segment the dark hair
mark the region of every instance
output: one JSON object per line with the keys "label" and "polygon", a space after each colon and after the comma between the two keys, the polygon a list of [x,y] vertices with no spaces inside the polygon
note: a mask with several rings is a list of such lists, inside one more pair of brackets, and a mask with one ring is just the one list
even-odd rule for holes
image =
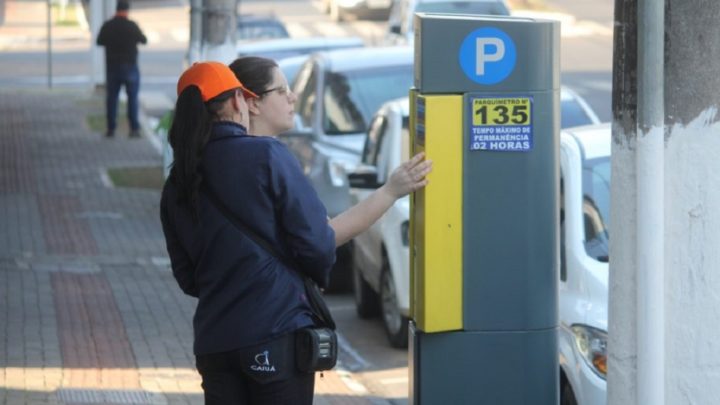
{"label": "dark hair", "polygon": [[116,11],[124,11],[129,10],[130,6],[129,1],[125,0],[119,0],[117,3],[116,7]]}
{"label": "dark hair", "polygon": [[191,85],[181,92],[176,103],[171,126],[168,135],[168,140],[173,151],[174,156],[169,178],[177,187],[178,193],[178,202],[190,208],[194,219],[198,218],[197,196],[202,177],[200,166],[205,147],[210,137],[213,121],[218,120],[218,114],[223,106],[224,102],[234,95],[237,89],[230,90],[220,94],[207,102],[203,102],[198,86]]}
{"label": "dark hair", "polygon": [[256,94],[260,95],[267,90],[271,83],[273,78],[273,68],[278,68],[277,64],[274,60],[266,58],[253,56],[247,56],[236,59],[229,66],[230,68],[241,83],[248,89]]}

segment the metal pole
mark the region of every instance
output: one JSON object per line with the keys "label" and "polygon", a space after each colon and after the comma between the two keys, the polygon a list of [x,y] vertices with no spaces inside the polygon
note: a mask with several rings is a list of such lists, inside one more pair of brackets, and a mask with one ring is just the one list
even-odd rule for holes
{"label": "metal pole", "polygon": [[638,404],[664,405],[665,394],[664,293],[664,93],[664,2],[653,0],[640,0],[638,4],[638,114],[636,167],[638,192],[637,197],[637,308]]}
{"label": "metal pole", "polygon": [[188,55],[188,66],[202,59],[201,56],[201,49],[203,26],[202,28],[203,18],[202,12],[203,8],[202,0],[190,0],[190,35]]}
{"label": "metal pole", "polygon": [[47,60],[48,82],[48,88],[53,88],[52,78],[53,74],[52,73],[52,9],[51,0],[47,0]]}

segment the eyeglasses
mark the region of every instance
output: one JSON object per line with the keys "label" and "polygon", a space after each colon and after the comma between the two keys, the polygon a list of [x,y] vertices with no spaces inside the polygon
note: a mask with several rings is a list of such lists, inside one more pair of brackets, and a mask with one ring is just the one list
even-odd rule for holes
{"label": "eyeglasses", "polygon": [[272,92],[277,91],[279,95],[284,96],[286,96],[292,92],[291,88],[288,84],[284,84],[264,91],[257,94],[261,96]]}

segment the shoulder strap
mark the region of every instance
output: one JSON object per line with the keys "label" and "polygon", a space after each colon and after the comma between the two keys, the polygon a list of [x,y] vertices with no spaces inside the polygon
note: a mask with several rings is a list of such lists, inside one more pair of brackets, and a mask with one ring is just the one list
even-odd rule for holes
{"label": "shoulder strap", "polygon": [[277,250],[265,239],[249,227],[230,211],[219,199],[205,183],[201,183],[200,190],[203,191],[210,201],[233,225],[250,238],[258,245],[277,258],[289,268],[295,270],[301,277],[303,281],[307,298],[311,309],[318,320],[328,327],[334,330],[336,325],[316,283],[308,276],[297,270],[291,260],[288,259]]}
{"label": "shoulder strap", "polygon": [[209,187],[202,183],[200,187],[213,205],[232,223],[247,236],[253,240],[258,245],[287,265],[292,263],[276,249],[266,240],[246,225],[225,206],[218,198],[215,193],[211,191]]}

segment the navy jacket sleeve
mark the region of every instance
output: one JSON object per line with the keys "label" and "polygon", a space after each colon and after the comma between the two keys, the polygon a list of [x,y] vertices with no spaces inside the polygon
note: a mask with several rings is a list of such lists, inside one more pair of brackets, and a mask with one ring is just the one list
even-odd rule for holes
{"label": "navy jacket sleeve", "polygon": [[184,293],[194,297],[198,297],[198,289],[195,280],[195,266],[190,257],[181,244],[173,222],[171,218],[172,213],[169,212],[168,203],[168,185],[166,185],[163,190],[161,201],[161,211],[160,213],[163,231],[165,236],[167,249],[171,262],[172,272],[178,284]]}
{"label": "navy jacket sleeve", "polygon": [[321,286],[326,286],[329,279],[329,272],[335,260],[335,237],[333,229],[328,224],[327,212],[312,186],[304,175],[297,160],[282,143],[276,142],[270,150],[270,186],[282,230],[286,236],[285,241],[292,257],[300,270],[312,278]]}

